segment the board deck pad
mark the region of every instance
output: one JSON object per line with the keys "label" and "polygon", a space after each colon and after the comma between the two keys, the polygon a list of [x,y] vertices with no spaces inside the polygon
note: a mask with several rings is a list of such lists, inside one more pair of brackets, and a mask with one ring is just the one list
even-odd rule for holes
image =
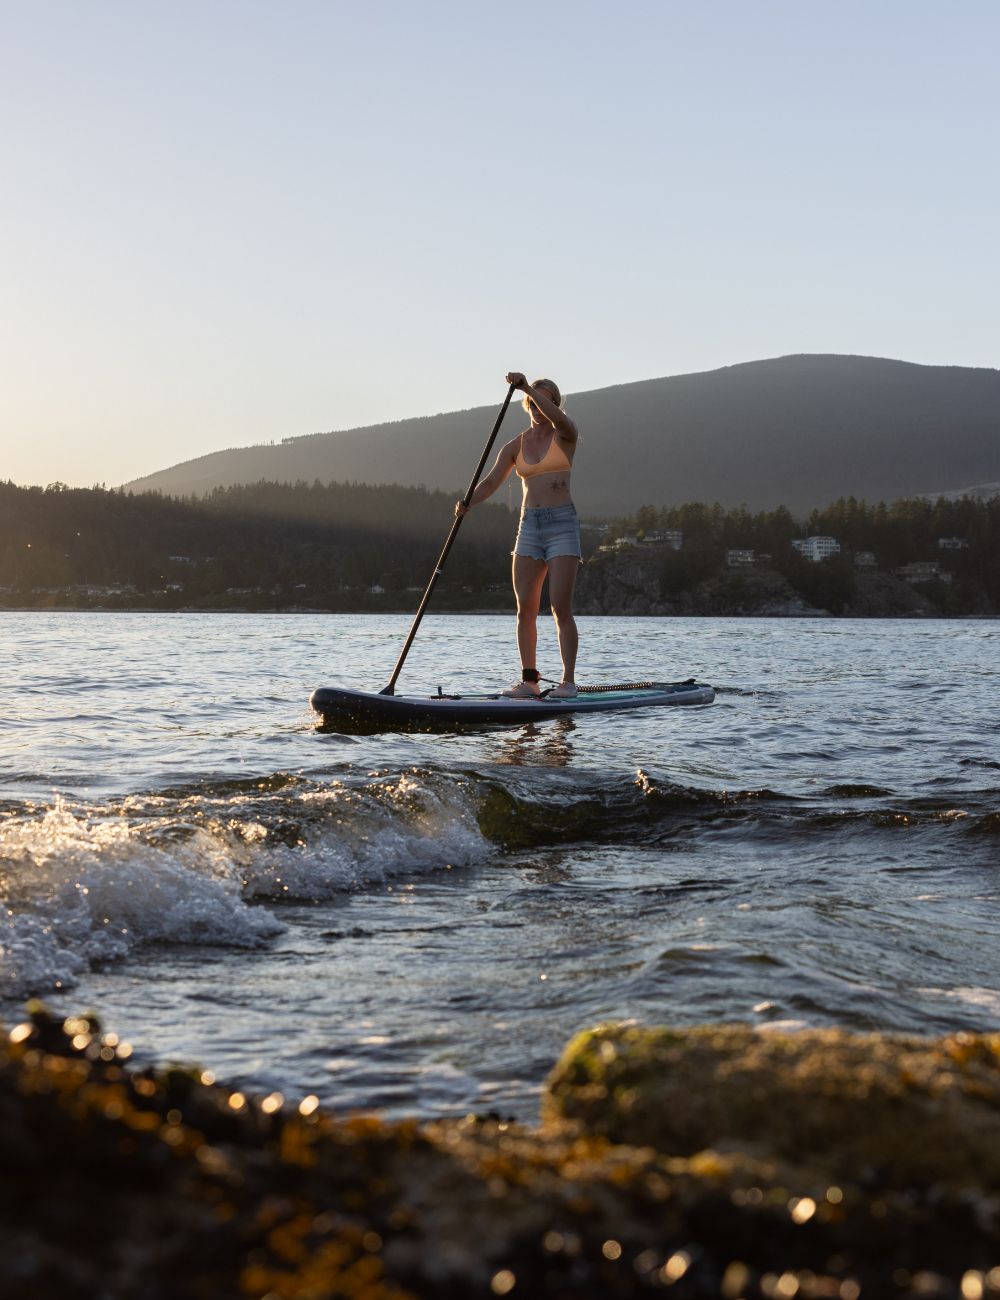
{"label": "board deck pad", "polygon": [[428,696],[377,693],[334,687],[321,687],[312,692],[310,706],[323,717],[325,723],[374,727],[420,729],[466,724],[483,725],[510,725],[571,715],[659,706],[701,705],[713,702],[715,693],[711,686],[691,680],[659,684],[651,681],[580,687],[577,697],[556,699],[546,694],[533,698],[503,696],[499,692],[484,694],[441,692]]}

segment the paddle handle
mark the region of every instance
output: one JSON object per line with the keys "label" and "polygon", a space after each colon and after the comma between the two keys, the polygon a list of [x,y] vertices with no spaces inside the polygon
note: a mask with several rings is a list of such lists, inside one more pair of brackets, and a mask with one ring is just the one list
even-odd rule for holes
{"label": "paddle handle", "polygon": [[[395,685],[406,659],[438,579],[442,573],[445,562],[461,525],[464,515],[457,515],[454,521],[422,598],[407,637],[389,681],[380,694],[393,695]],[[515,391],[515,385],[511,384],[463,500],[463,505],[468,508],[473,493],[478,483]]]}

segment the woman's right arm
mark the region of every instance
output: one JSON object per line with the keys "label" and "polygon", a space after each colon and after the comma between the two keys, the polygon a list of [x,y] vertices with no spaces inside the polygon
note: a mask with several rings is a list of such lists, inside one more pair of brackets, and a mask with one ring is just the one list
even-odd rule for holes
{"label": "woman's right arm", "polygon": [[513,439],[502,448],[493,467],[479,483],[471,496],[468,508],[464,506],[461,500],[455,503],[455,516],[464,515],[469,508],[480,503],[490,497],[508,477],[513,470],[520,437]]}

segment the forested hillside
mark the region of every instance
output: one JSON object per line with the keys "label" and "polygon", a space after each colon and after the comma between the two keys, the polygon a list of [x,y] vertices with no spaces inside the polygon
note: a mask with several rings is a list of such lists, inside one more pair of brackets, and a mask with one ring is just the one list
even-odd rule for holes
{"label": "forested hillside", "polygon": [[[394,591],[425,584],[453,519],[454,496],[414,488],[372,487],[361,484],[261,483],[212,491],[205,499],[172,499],[153,492],[134,494],[103,489],[25,488],[0,483],[0,588],[7,588],[7,603],[32,591],[82,589],[80,599],[127,604],[140,594],[175,604],[308,604],[336,608],[378,586]],[[454,547],[441,588],[481,590],[508,581],[510,547],[516,521],[504,506],[485,505],[472,512],[463,525],[460,546]]]}
{"label": "forested hillside", "polygon": [[[758,510],[784,505],[800,514],[848,496],[874,500],[966,490],[989,484],[1000,491],[1000,370],[924,365],[860,356],[798,355],[745,363],[707,372],[654,379],[569,394],[566,406],[580,428],[581,441],[574,469],[574,498],[584,515],[618,515],[650,499],[661,505],[703,500]],[[497,408],[484,407],[363,428],[289,438],[275,445],[234,448],[161,470],[129,486],[173,493],[206,492],[216,486],[260,480],[328,480],[420,485],[452,491],[465,486]],[[514,436],[526,421],[516,406],[508,413],[503,437]]]}

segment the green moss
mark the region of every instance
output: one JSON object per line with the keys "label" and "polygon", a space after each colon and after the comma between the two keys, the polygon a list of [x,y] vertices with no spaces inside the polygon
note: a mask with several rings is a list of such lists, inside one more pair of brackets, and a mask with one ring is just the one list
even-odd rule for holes
{"label": "green moss", "polygon": [[872,1166],[886,1182],[991,1186],[1000,1182],[1000,1061],[997,1035],[956,1035],[936,1041],[881,1035],[852,1035],[840,1030],[813,1030],[788,1034],[759,1032],[744,1026],[706,1026],[678,1032],[611,1026],[574,1039],[550,1077],[542,1110],[548,1120],[572,1120],[613,1141],[651,1145],[667,1153],[683,1155],[733,1141],[782,1159],[820,1164],[832,1175],[848,1175]]}

